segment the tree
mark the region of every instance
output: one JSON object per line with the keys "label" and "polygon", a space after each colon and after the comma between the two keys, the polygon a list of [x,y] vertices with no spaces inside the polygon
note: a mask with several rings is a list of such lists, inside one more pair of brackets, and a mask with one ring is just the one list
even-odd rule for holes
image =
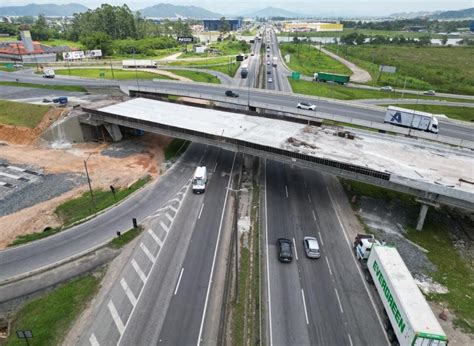
{"label": "tree", "polygon": [[357,45],[361,45],[364,44],[366,37],[366,35],[362,34],[358,34],[355,38],[355,42]]}
{"label": "tree", "polygon": [[441,39],[441,43],[443,46],[447,44],[448,40],[448,39],[447,35],[444,35]]}
{"label": "tree", "polygon": [[222,17],[220,18],[219,31],[223,34],[227,33],[231,31],[230,23],[229,22],[225,17]]}
{"label": "tree", "polygon": [[431,44],[431,40],[430,36],[426,35],[422,35],[424,36],[420,36],[417,42],[417,45],[420,46],[426,46]]}
{"label": "tree", "polygon": [[82,36],[80,39],[81,44],[88,50],[101,49],[103,56],[110,55],[112,54],[112,39],[107,33],[101,32],[94,32],[86,36]]}
{"label": "tree", "polygon": [[44,41],[49,39],[51,35],[51,31],[48,26],[45,16],[42,14],[40,14],[35,22],[31,28],[31,35],[33,40],[37,40]]}

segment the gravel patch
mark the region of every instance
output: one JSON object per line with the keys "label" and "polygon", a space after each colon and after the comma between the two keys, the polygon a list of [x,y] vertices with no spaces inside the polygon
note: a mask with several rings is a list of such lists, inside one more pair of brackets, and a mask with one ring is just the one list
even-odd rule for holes
{"label": "gravel patch", "polygon": [[399,202],[395,201],[387,202],[365,197],[360,198],[360,208],[358,213],[365,223],[373,232],[376,238],[396,247],[408,268],[414,277],[422,281],[429,274],[436,271],[436,267],[427,257],[423,249],[404,238],[406,226],[412,221],[412,216],[408,214],[407,209]]}
{"label": "gravel patch", "polygon": [[[15,184],[13,188],[2,188],[0,195],[0,216],[4,216],[32,206],[44,201],[54,198],[76,187],[86,183],[86,179],[80,174],[64,173],[58,174],[49,174],[42,176],[31,177],[30,180]],[[38,169],[31,169],[35,171],[41,171]]]}
{"label": "gravel patch", "polygon": [[142,141],[127,140],[123,141],[110,144],[107,148],[102,151],[101,154],[107,156],[117,158],[122,158],[141,153],[147,151],[147,147],[145,145]]}

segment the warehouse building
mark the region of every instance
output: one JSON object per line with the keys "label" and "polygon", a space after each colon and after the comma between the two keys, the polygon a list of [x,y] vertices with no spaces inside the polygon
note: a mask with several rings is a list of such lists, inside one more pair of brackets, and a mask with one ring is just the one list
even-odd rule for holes
{"label": "warehouse building", "polygon": [[[219,31],[220,29],[221,24],[221,20],[219,19],[210,19],[206,20],[203,20],[204,31]],[[235,31],[241,28],[242,26],[242,20],[238,19],[226,19],[225,21],[229,23],[229,26],[231,31]]]}
{"label": "warehouse building", "polygon": [[337,31],[343,31],[343,24],[337,23],[324,23],[318,22],[314,23],[310,22],[285,22],[283,24],[282,31],[287,32],[314,32]]}

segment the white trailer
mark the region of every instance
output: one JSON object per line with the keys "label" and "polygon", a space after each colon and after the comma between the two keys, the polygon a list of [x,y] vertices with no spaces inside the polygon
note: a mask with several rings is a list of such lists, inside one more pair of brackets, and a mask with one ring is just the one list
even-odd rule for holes
{"label": "white trailer", "polygon": [[382,301],[388,320],[386,324],[388,336],[391,342],[395,342],[395,336],[400,346],[446,346],[448,342],[447,337],[436,318],[398,252],[395,247],[377,245],[373,244],[367,264],[368,269],[377,289],[378,294]]}
{"label": "white trailer", "polygon": [[122,63],[123,68],[157,68],[157,64],[156,61],[152,60],[140,59],[131,59],[129,60],[123,60]]}
{"label": "white trailer", "polygon": [[433,116],[433,114],[424,112],[391,106],[390,105],[387,109],[384,121],[384,123],[389,123],[395,125],[401,126],[434,133],[438,133],[438,122],[437,118]]}
{"label": "white trailer", "polygon": [[205,166],[198,166],[195,171],[192,182],[192,189],[194,193],[204,193],[205,191],[206,186],[207,182],[207,170]]}

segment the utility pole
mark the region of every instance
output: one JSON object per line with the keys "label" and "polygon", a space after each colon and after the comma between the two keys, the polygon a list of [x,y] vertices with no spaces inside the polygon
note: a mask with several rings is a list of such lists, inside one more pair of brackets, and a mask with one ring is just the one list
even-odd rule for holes
{"label": "utility pole", "polygon": [[135,53],[135,48],[133,48],[133,54],[135,69],[136,77],[137,89],[138,93],[140,91],[139,88],[138,74],[136,62]]}
{"label": "utility pole", "polygon": [[90,154],[89,156],[85,161],[84,159],[84,164],[87,178],[88,182],[89,189],[90,191],[91,199],[94,210],[95,212],[96,208],[96,207],[94,199],[93,192],[91,187],[91,183],[89,175],[87,166],[87,162],[90,157]]}

